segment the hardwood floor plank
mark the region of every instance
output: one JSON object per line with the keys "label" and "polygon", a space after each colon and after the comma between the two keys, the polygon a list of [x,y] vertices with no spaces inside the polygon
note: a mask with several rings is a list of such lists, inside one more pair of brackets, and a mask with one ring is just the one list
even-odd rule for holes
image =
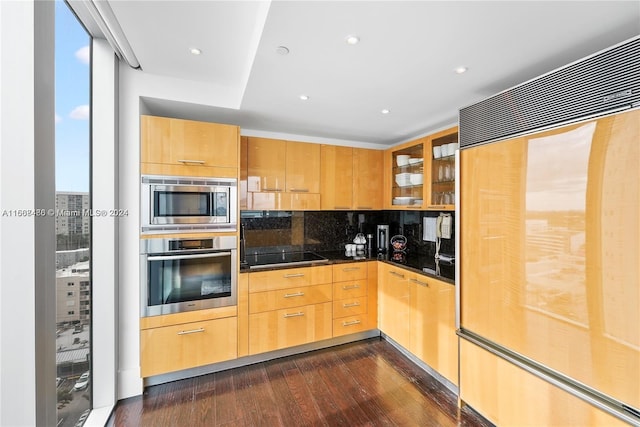
{"label": "hardwood floor plank", "polygon": [[467,407],[457,409],[457,397],[443,385],[417,366],[386,341],[376,338],[269,361],[194,378],[148,387],[141,396],[122,400],[117,404],[107,426],[127,427],[150,426],[156,427],[243,426],[296,426],[444,426],[488,427],[492,425]]}
{"label": "hardwood floor plank", "polygon": [[306,425],[311,426],[324,424],[319,423],[320,415],[319,411],[313,400],[312,396],[299,370],[295,364],[287,358],[266,362],[265,366],[267,375],[270,383],[278,402],[278,406],[283,424],[285,426],[293,426]]}

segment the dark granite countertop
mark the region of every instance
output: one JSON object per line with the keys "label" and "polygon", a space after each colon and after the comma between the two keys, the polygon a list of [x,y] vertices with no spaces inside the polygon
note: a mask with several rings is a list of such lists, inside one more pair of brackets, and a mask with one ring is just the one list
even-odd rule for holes
{"label": "dark granite countertop", "polygon": [[420,254],[393,254],[395,253],[385,254],[369,253],[365,251],[364,254],[353,256],[347,256],[344,251],[325,251],[315,253],[327,259],[329,262],[311,262],[303,264],[268,266],[264,266],[258,269],[251,269],[246,265],[241,265],[240,272],[252,272],[311,266],[363,261],[371,261],[375,260],[384,262],[393,265],[430,277],[434,278],[453,285],[455,284],[455,265],[451,263],[440,262],[436,269],[436,263],[434,257]]}

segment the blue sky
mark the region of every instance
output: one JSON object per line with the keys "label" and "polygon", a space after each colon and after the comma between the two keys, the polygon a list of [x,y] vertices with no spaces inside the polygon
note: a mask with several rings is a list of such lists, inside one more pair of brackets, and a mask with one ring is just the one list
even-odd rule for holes
{"label": "blue sky", "polygon": [[89,173],[90,131],[89,126],[90,80],[89,49],[90,37],[63,1],[56,0],[55,59],[56,161],[56,191],[89,191]]}

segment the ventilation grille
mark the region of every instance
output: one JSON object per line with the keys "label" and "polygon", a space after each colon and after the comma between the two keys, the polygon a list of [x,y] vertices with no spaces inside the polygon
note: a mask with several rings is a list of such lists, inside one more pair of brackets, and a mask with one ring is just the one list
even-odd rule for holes
{"label": "ventilation grille", "polygon": [[237,186],[236,180],[232,178],[216,178],[206,179],[194,177],[169,177],[159,176],[143,175],[140,181],[144,184],[171,185],[180,185],[203,186],[222,186],[233,187]]}
{"label": "ventilation grille", "polygon": [[460,110],[459,115],[459,135],[461,148],[476,145],[545,127],[576,120],[581,118],[632,105],[640,100],[640,37],[530,81]]}

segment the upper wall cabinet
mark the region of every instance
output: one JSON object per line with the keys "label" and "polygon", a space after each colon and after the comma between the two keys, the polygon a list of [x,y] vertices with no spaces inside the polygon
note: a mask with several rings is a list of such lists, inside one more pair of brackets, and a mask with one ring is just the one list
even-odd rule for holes
{"label": "upper wall cabinet", "polygon": [[247,209],[272,210],[316,210],[320,208],[320,146],[316,144],[263,138],[247,137]]}
{"label": "upper wall cabinet", "polygon": [[285,192],[286,145],[286,141],[282,140],[249,137],[247,143],[247,167],[248,171],[247,182],[247,190],[250,192]]}
{"label": "upper wall cabinet", "polygon": [[381,189],[382,185],[383,151],[328,145],[322,145],[321,150],[321,208],[325,210],[354,209],[361,210],[382,208],[382,198]]}
{"label": "upper wall cabinet", "polygon": [[429,204],[425,201],[426,189],[425,176],[429,176],[429,161],[425,162],[425,153],[429,153],[429,138],[422,138],[391,149],[386,152],[385,163],[385,204],[388,209],[421,209]]}
{"label": "upper wall cabinet", "polygon": [[238,126],[143,115],[141,119],[141,150],[142,174],[149,174],[192,176],[204,176],[237,177],[239,157],[239,130]]}
{"label": "upper wall cabinet", "polygon": [[457,126],[401,145],[388,150],[385,155],[385,182],[384,186],[385,198],[385,207],[389,209],[412,209],[455,210],[455,151],[458,145]]}
{"label": "upper wall cabinet", "polygon": [[458,147],[458,135],[457,130],[451,129],[439,133],[432,136],[431,141],[431,149],[429,155],[431,158],[431,163],[429,184],[430,208],[436,209],[451,210],[455,210],[455,152]]}
{"label": "upper wall cabinet", "polygon": [[349,147],[329,145],[321,145],[321,208],[324,210],[351,209],[353,206],[353,148]]}
{"label": "upper wall cabinet", "polygon": [[354,148],[353,153],[353,196],[354,202],[353,207],[358,210],[369,209],[382,209],[383,201],[382,195],[383,169],[383,151],[378,150]]}

